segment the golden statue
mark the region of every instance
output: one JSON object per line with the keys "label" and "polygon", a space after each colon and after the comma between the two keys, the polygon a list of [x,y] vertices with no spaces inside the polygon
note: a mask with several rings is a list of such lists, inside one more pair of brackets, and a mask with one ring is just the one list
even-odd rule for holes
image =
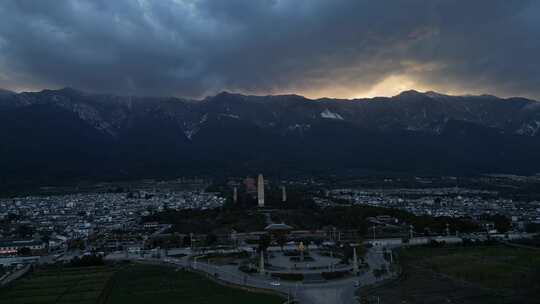
{"label": "golden statue", "polygon": [[300,242],[298,249],[299,249],[300,253],[300,261],[303,262],[304,262],[304,252],[305,248],[303,242]]}

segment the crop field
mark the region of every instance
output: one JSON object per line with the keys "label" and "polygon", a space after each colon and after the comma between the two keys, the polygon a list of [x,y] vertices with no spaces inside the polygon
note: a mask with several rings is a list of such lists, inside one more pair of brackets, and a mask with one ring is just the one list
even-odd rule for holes
{"label": "crop field", "polygon": [[90,304],[138,304],[157,303],[161,304],[174,303],[198,304],[211,303],[238,303],[277,304],[283,302],[282,298],[273,295],[250,292],[217,284],[201,275],[182,271],[177,271],[172,267],[138,264],[129,264],[121,266],[75,267],[68,267],[48,268],[35,271],[26,277],[5,288],[0,289],[0,304],[61,304],[65,303]]}
{"label": "crop field", "polygon": [[114,273],[113,268],[101,266],[102,267],[66,268],[52,268],[36,271],[26,278],[24,278],[12,285],[0,290],[0,304],[41,304],[56,303],[54,304],[69,303],[94,304],[99,302],[107,283]]}
{"label": "crop field", "polygon": [[403,274],[400,280],[375,288],[367,288],[360,292],[364,298],[383,303],[478,303],[495,304],[518,303],[537,303],[540,295],[540,251],[527,249],[502,246],[488,246],[484,247],[445,247],[441,248],[415,247],[401,250],[400,259],[403,269]]}
{"label": "crop field", "polygon": [[277,296],[249,292],[238,289],[226,287],[209,280],[200,275],[182,271],[177,271],[170,267],[134,264],[135,265],[129,265],[120,271],[115,275],[113,288],[109,298],[106,304],[137,304],[158,303],[162,304],[175,303],[197,304],[214,303],[226,303],[249,304],[253,303],[262,304],[275,304],[282,303],[283,299]]}

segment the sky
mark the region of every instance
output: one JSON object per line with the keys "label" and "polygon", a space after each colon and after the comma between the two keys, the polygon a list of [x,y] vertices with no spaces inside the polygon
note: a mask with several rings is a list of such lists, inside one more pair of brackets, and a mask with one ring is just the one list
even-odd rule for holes
{"label": "sky", "polygon": [[188,0],[39,0],[1,0],[0,5],[0,88],[16,91],[31,91],[71,87],[91,92],[109,93],[126,95],[204,97],[224,90],[249,94],[298,94],[313,98],[325,97],[352,98],[395,95],[404,90],[434,91],[450,94],[491,94],[505,97],[522,96],[540,100],[540,1],[534,0]]}

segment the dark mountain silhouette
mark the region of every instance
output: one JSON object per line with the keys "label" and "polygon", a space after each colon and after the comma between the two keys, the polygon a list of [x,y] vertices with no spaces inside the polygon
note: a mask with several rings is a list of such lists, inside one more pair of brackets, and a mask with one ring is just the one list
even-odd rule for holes
{"label": "dark mountain silhouette", "polygon": [[532,174],[540,172],[540,103],[522,98],[503,99],[492,96],[451,96],[430,92],[407,91],[393,97],[349,100],[325,99],[311,100],[295,95],[265,96],[249,96],[224,92],[200,101],[175,98],[152,98],[91,94],[67,88],[30,93],[0,92],[0,177],[4,182],[47,182],[52,180],[157,177],[167,177],[198,174],[242,174],[254,170],[277,174],[287,172],[297,174],[354,172],[358,170],[435,174],[509,173]]}
{"label": "dark mountain silhouette", "polygon": [[0,88],[0,95],[4,95],[15,94],[14,92]]}

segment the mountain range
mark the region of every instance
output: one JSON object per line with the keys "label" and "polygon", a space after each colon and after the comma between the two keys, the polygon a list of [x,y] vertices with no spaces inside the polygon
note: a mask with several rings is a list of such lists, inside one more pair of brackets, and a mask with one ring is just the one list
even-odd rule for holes
{"label": "mountain range", "polygon": [[360,172],[398,172],[406,174],[457,174],[503,173],[534,174],[540,172],[540,102],[523,98],[499,98],[491,95],[471,96],[452,96],[431,92],[405,91],[395,97],[345,100],[324,98],[315,100],[296,95],[250,96],[224,92],[201,100],[92,94],[68,88],[57,90],[17,93],[0,89],[0,178],[4,182],[44,182],[77,178],[86,179],[158,177],[213,174],[232,175],[260,172],[271,174],[298,174]]}

